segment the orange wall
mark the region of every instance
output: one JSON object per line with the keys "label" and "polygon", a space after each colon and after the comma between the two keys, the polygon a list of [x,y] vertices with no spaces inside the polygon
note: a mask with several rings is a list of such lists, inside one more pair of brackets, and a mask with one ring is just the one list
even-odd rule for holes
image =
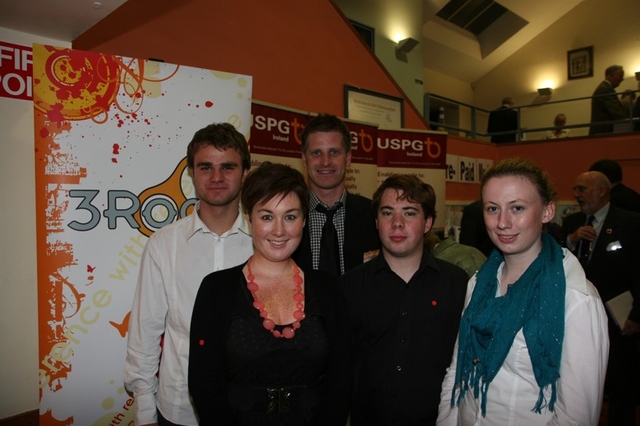
{"label": "orange wall", "polygon": [[[282,1],[220,0],[182,0],[178,1],[130,0],[72,42],[73,48],[137,58],[156,58],[171,63],[251,75],[253,79],[253,99],[305,111],[330,113],[344,117],[343,85],[347,84],[407,99],[403,92],[377,59],[363,43],[334,4],[327,0]],[[427,125],[413,105],[405,100],[405,128],[428,129]]]}
{"label": "orange wall", "polygon": [[[640,192],[640,133],[631,133],[614,136],[594,138],[573,138],[556,141],[523,142],[515,144],[500,145],[496,146],[486,142],[471,142],[463,138],[449,137],[447,144],[449,154],[497,160],[512,157],[530,158],[547,171],[556,186],[559,200],[570,200],[574,198],[572,188],[577,175],[587,170],[592,163],[603,158],[613,159],[619,161],[623,169],[623,183],[628,186]],[[479,184],[448,183],[446,187],[446,194],[447,200],[473,200],[479,197]]]}
{"label": "orange wall", "polygon": [[[254,99],[304,111],[327,112],[344,117],[343,85],[348,84],[394,96],[407,98],[378,60],[364,45],[331,1],[319,0],[262,2],[246,0],[223,1],[215,0],[182,0],[178,2],[150,0],[129,0],[111,14],[73,41],[73,48],[140,58],[158,58],[172,63],[252,75]],[[640,191],[640,133],[606,138],[577,138],[560,141],[523,142],[515,145],[495,146],[486,142],[449,137],[447,150],[450,154],[497,160],[513,156],[530,157],[549,172],[557,187],[561,201],[573,199],[571,188],[576,175],[586,170],[593,161],[606,157],[621,161],[627,185]],[[446,183],[446,200],[473,200],[479,197],[479,184]],[[405,128],[426,129],[427,125],[413,105],[405,100]]]}

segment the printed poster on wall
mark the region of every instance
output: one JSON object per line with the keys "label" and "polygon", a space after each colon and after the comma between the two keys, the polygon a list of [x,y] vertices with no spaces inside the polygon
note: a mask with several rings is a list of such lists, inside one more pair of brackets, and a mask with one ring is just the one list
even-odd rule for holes
{"label": "printed poster on wall", "polygon": [[346,187],[349,192],[371,198],[378,186],[377,181],[377,161],[378,157],[377,138],[377,125],[371,124],[345,119],[344,121],[349,129],[351,136],[352,152],[351,166],[347,169],[346,178]]}
{"label": "printed poster on wall", "polygon": [[256,167],[266,161],[290,165],[305,175],[305,169],[301,159],[301,148],[302,142],[300,136],[307,122],[311,119],[310,113],[282,107],[253,100],[252,105],[252,119],[251,136],[249,141],[252,163],[252,167]]}
{"label": "printed poster on wall", "polygon": [[186,169],[186,146],[197,130],[214,122],[230,122],[248,138],[250,127],[252,78],[248,76],[42,45],[33,45],[33,94],[35,129],[39,337],[40,425],[94,425],[133,424],[133,400],[123,388],[123,374],[129,316],[137,278],[139,260],[148,238],[154,231],[188,214],[195,202],[193,185]]}
{"label": "printed poster on wall", "polygon": [[[312,119],[315,113],[300,111],[253,100],[252,107],[252,126],[250,144],[250,148],[252,159],[252,166],[257,166],[266,160],[290,165],[306,176],[306,171],[301,159],[302,132],[307,122]],[[346,119],[342,119],[350,132],[351,138],[351,150],[352,156],[351,165],[346,172],[346,189],[352,193],[371,197],[376,188],[377,159],[376,134],[377,126]]]}
{"label": "printed poster on wall", "polygon": [[0,41],[0,97],[27,100],[32,100],[32,48],[2,41]]}
{"label": "printed poster on wall", "polygon": [[413,130],[394,130],[378,129],[378,184],[382,183],[387,177],[395,173],[413,174],[432,186],[436,194],[436,220],[434,224],[434,228],[440,228],[444,226],[445,206],[445,185],[446,151],[447,133]]}

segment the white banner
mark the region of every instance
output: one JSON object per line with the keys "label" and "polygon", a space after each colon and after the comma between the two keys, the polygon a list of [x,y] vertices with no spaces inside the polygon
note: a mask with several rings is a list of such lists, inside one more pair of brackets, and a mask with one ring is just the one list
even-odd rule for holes
{"label": "white banner", "polygon": [[39,324],[40,425],[127,425],[133,422],[133,399],[124,391],[123,378],[128,322],[141,254],[148,238],[155,230],[186,215],[196,201],[192,183],[186,169],[186,148],[195,131],[213,122],[230,122],[249,138],[252,79],[248,76],[34,44],[33,65],[35,130]]}

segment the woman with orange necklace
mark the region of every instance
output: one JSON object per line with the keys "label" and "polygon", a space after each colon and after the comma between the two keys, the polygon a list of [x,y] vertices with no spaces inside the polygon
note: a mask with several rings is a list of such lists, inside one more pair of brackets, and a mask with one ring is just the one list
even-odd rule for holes
{"label": "woman with orange necklace", "polygon": [[345,301],[335,278],[325,272],[300,270],[290,257],[301,241],[308,203],[308,192],[303,175],[289,166],[265,162],[248,176],[242,188],[241,203],[250,223],[255,253],[244,265],[212,273],[203,280],[195,302],[191,326],[189,368],[189,387],[201,425],[344,425],[347,419],[350,373],[348,366],[349,343]]}

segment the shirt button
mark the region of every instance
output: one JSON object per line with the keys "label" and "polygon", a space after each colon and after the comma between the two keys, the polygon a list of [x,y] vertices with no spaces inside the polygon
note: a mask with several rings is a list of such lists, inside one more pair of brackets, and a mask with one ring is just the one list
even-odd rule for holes
{"label": "shirt button", "polygon": [[396,370],[399,371],[403,370],[402,369],[402,368],[399,364],[397,367],[396,365]]}

